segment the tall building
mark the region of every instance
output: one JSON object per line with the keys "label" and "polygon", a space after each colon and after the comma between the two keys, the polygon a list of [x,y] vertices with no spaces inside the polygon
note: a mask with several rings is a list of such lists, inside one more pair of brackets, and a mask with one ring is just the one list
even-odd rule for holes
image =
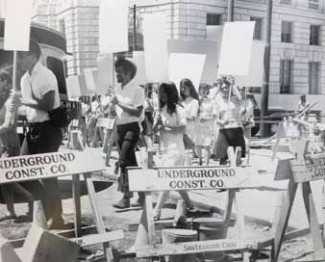
{"label": "tall building", "polygon": [[[325,94],[325,53],[325,0],[273,0],[271,61],[270,78],[270,94],[285,94],[281,96],[276,95],[276,102],[286,98],[290,94],[310,94],[312,99],[314,95]],[[34,17],[35,21],[47,24],[65,33],[68,43],[68,49],[75,57],[68,62],[69,74],[80,73],[83,68],[96,66],[96,59],[98,52],[98,11],[99,0],[36,0],[37,13]],[[137,43],[133,44],[134,40],[130,38],[130,48],[141,49],[141,21],[144,14],[149,13],[162,13],[166,15],[168,21],[166,28],[170,38],[179,39],[207,39],[207,25],[221,25],[227,20],[227,0],[133,0],[130,6],[130,31],[136,23],[137,34]],[[235,0],[234,21],[247,21],[252,20],[256,21],[254,38],[263,41],[266,37],[266,16],[267,0]],[[135,13],[137,18],[133,24],[134,7],[136,3]]]}

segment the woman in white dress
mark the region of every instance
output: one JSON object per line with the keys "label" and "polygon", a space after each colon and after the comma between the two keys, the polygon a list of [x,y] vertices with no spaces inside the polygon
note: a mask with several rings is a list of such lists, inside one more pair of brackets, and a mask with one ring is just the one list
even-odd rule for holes
{"label": "woman in white dress", "polygon": [[192,149],[194,154],[195,146],[195,142],[194,142],[197,130],[197,119],[199,107],[199,97],[197,92],[191,80],[189,79],[183,79],[180,83],[180,94],[182,101],[182,105],[183,105],[187,122],[184,138],[185,147],[188,149]]}
{"label": "woman in white dress", "polygon": [[[183,136],[185,131],[185,127],[187,123],[184,110],[180,104],[179,106],[179,98],[177,89],[174,83],[171,82],[167,83],[162,83],[159,88],[159,97],[160,111],[158,115],[156,115],[153,126],[154,132],[159,131],[160,135],[160,146],[162,157],[159,166],[171,167],[176,166],[183,166],[185,161],[185,148],[183,140]],[[162,207],[168,196],[168,191],[160,193],[154,212],[154,219],[158,220],[160,217]],[[185,202],[187,208],[192,208],[192,204],[186,191],[180,191],[180,193]]]}

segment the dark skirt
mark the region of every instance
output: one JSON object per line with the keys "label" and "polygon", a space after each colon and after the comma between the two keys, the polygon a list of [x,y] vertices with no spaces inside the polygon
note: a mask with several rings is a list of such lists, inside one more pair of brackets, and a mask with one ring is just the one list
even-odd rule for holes
{"label": "dark skirt", "polygon": [[220,129],[217,140],[216,149],[216,158],[219,159],[221,164],[223,164],[228,158],[227,151],[229,146],[233,147],[234,149],[237,147],[241,147],[241,156],[245,158],[246,148],[244,136],[243,129],[240,127],[237,128],[234,128]]}

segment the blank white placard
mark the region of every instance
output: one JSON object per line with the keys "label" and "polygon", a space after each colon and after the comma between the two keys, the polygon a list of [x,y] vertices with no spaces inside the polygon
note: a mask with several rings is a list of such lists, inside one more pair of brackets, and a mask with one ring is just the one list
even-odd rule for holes
{"label": "blank white placard", "polygon": [[29,51],[30,33],[30,27],[32,12],[33,12],[32,8],[32,4],[33,0],[7,0],[5,7],[5,14],[6,18],[5,21],[4,44],[4,49],[7,50],[25,51]]}
{"label": "blank white placard", "polygon": [[204,54],[200,54],[178,53],[171,53],[169,57],[169,63],[168,70],[169,80],[174,82],[179,89],[179,84],[182,79],[186,78],[190,79],[193,83],[196,89],[198,90],[202,75],[203,69],[205,63],[206,55]]}
{"label": "blank white placard", "polygon": [[96,82],[94,76],[94,71],[97,69],[95,68],[86,68],[82,71],[84,71],[85,81],[86,86],[88,90],[93,92],[96,93]]}
{"label": "blank white placard", "polygon": [[102,54],[97,57],[98,72],[95,73],[97,74],[96,81],[97,85],[98,93],[102,94],[106,94],[108,92],[109,88],[112,88],[114,84],[115,73],[114,68],[114,62],[113,55],[111,54]]}
{"label": "blank white placard", "polygon": [[78,75],[72,75],[67,78],[66,77],[67,91],[68,99],[70,100],[74,100],[78,99],[81,95],[81,90],[80,86],[79,77]]}
{"label": "blank white placard", "polygon": [[250,87],[248,86],[258,87],[263,85],[264,75],[264,59],[265,47],[265,43],[261,41],[254,41],[253,43],[251,59],[250,58],[250,63],[248,76],[235,76],[236,84],[236,85]]}
{"label": "blank white placard", "polygon": [[146,74],[148,81],[153,82],[160,82],[168,80],[168,55],[167,42],[168,38],[166,32],[167,22],[166,16],[159,14],[146,14],[143,19],[144,49],[145,62]]}
{"label": "blank white placard", "polygon": [[252,49],[254,28],[255,26],[255,21],[250,21],[248,22],[230,22],[226,23],[224,27],[222,40],[221,45],[220,61],[219,66],[218,74],[221,75],[248,76]]}
{"label": "blank white placard", "polygon": [[0,0],[0,18],[5,18],[5,5],[6,1],[4,0]]}
{"label": "blank white placard", "polygon": [[168,40],[168,50],[169,54],[174,53],[182,53],[201,54],[205,54],[206,58],[204,67],[201,80],[203,82],[210,83],[212,84],[217,78],[217,69],[219,58],[221,39],[218,39],[218,41],[200,40],[192,40],[190,41],[186,40],[182,40],[176,39],[178,40]]}
{"label": "blank white placard", "polygon": [[144,52],[142,51],[136,51],[138,52],[133,52],[133,57],[129,59],[135,64],[137,68],[137,72],[135,77],[133,81],[138,85],[145,84],[147,83],[147,79],[145,69],[145,65]]}
{"label": "blank white placard", "polygon": [[129,0],[100,0],[99,19],[99,47],[100,53],[112,53],[128,51],[128,24],[129,4]]}

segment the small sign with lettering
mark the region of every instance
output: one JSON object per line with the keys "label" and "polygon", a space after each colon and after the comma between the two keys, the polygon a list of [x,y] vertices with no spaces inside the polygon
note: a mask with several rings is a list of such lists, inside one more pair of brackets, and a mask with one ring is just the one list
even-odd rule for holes
{"label": "small sign with lettering", "polygon": [[321,154],[316,154],[306,155],[303,163],[295,163],[298,161],[291,160],[291,168],[295,183],[296,182],[303,182],[316,180],[320,180],[325,178],[325,154],[323,153],[319,153]]}
{"label": "small sign with lettering", "polygon": [[44,179],[54,177],[64,176],[83,173],[104,170],[105,168],[105,164],[101,156],[101,154],[98,150],[76,151],[68,151],[51,153],[30,155],[6,158],[0,159],[0,184],[5,183],[26,181],[27,180],[31,180]]}
{"label": "small sign with lettering", "polygon": [[257,241],[243,240],[221,239],[223,240],[218,240],[196,241],[190,242],[178,243],[159,245],[152,247],[141,248],[136,251],[137,257],[154,257],[170,255],[192,254],[199,253],[207,252],[228,251],[237,251],[253,249],[257,249]]}
{"label": "small sign with lettering", "polygon": [[256,170],[250,167],[181,167],[177,168],[140,169],[129,170],[129,187],[131,191],[157,191],[190,190],[210,190],[224,188],[224,189],[233,188],[248,188],[261,186],[262,182],[261,177],[258,177]]}

